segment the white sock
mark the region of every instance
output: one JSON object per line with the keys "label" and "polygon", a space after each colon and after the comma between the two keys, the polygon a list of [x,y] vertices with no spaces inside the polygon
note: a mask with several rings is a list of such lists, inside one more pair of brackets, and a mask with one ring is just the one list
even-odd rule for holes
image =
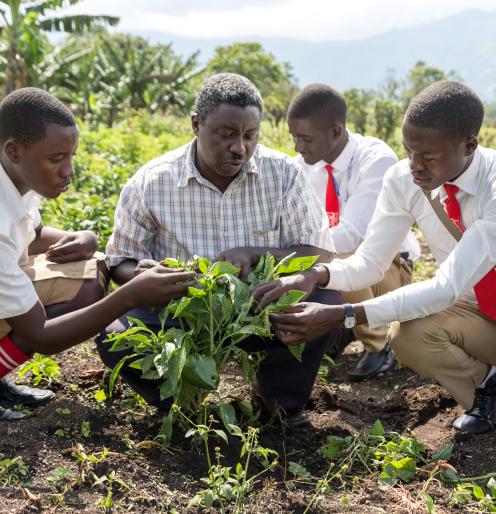
{"label": "white sock", "polygon": [[496,366],[491,366],[491,367],[487,375],[480,385],[479,388],[484,388],[486,385],[488,380],[495,374],[496,374]]}

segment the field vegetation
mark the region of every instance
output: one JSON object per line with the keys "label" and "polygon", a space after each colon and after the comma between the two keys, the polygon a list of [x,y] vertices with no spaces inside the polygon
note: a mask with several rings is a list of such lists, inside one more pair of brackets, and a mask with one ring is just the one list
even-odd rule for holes
{"label": "field vegetation", "polygon": [[[118,374],[103,370],[92,340],[53,359],[37,356],[19,372],[18,381],[54,388],[58,397],[17,425],[0,425],[0,513],[54,512],[217,513],[393,513],[496,512],[496,456],[490,450],[496,442],[494,432],[476,437],[451,433],[451,422],[461,411],[440,387],[399,366],[391,372],[364,383],[350,384],[345,373],[361,348],[354,342],[336,362],[324,359],[309,407],[311,426],[292,430],[275,418],[269,425],[261,425],[259,408],[251,401],[249,382],[256,364],[234,346],[248,333],[269,334],[267,312],[255,320],[246,308],[248,286],[239,283],[228,266],[203,261],[206,289],[191,290],[186,300],[172,304],[168,312],[196,324],[195,333],[172,331],[158,341],[137,323],[128,342],[142,357],[138,365],[144,373],[164,378],[164,389],[177,397],[166,419],[119,381]],[[120,191],[130,176],[149,160],[192,139],[189,117],[198,88],[204,76],[221,70],[243,73],[259,86],[265,99],[266,111],[259,142],[289,154],[295,153],[284,120],[287,104],[299,87],[288,63],[280,63],[257,42],[245,42],[218,48],[208,64],[201,65],[198,54],[178,56],[170,45],[154,44],[135,36],[105,32],[105,28],[119,21],[108,16],[57,18],[57,8],[77,1],[49,0],[36,2],[0,1],[4,21],[0,29],[0,86],[5,93],[28,84],[48,89],[72,107],[82,128],[72,189],[60,198],[42,203],[43,223],[69,230],[94,229],[103,250],[112,230],[114,212]],[[353,89],[344,92],[349,106],[350,129],[384,138],[403,157],[399,126],[407,101],[428,83],[455,75],[420,62],[402,79],[391,73],[376,91]],[[415,280],[431,276],[435,268],[428,248],[423,244],[423,257],[416,265]],[[496,147],[496,125],[490,115],[481,134],[481,144]],[[53,29],[69,34],[57,47],[45,35]],[[213,315],[225,317],[225,324],[214,329]],[[263,262],[258,271],[275,273],[273,260],[267,268]],[[181,350],[184,339],[193,351],[187,354]],[[230,341],[221,353],[213,351],[224,341]],[[223,286],[216,284],[222,274]],[[286,301],[297,301],[297,294]]]}

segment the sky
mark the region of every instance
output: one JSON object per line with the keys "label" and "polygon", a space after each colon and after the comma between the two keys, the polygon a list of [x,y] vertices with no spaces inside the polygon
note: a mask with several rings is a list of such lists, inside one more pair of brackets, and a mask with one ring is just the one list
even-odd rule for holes
{"label": "sky", "polygon": [[362,39],[394,29],[406,28],[459,13],[468,9],[496,10],[496,0],[473,0],[469,3],[465,0],[419,0],[404,2],[397,0],[345,0],[140,0],[83,0],[76,5],[68,8],[66,12],[115,15],[121,18],[118,30],[124,32],[154,32],[196,39],[213,39],[251,36],[288,38],[316,42],[336,40]]}

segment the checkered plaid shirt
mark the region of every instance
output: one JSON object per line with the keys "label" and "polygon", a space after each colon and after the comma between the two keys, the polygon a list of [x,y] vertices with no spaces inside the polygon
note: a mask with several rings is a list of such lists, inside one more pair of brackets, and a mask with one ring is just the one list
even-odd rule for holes
{"label": "checkered plaid shirt", "polygon": [[112,267],[128,258],[137,260],[146,259],[160,260],[166,257],[187,259],[195,255],[214,258],[222,251],[239,246],[285,248],[297,245],[310,245],[330,251],[329,234],[327,218],[305,173],[286,155],[259,145],[253,155],[224,193],[200,175],[195,165],[196,139],[188,144],[151,161],[137,172],[123,188],[116,210],[114,230],[106,249]]}

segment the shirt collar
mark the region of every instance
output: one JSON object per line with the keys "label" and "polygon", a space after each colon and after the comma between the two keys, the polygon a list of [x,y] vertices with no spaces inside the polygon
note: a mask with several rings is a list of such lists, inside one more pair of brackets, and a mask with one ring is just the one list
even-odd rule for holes
{"label": "shirt collar", "polygon": [[347,130],[348,138],[347,142],[344,148],[340,154],[331,164],[334,170],[339,171],[347,171],[352,159],[358,143],[354,138],[352,133]]}
{"label": "shirt collar", "polygon": [[[195,179],[199,182],[207,185],[211,183],[203,177],[196,166],[195,160],[197,140],[196,138],[189,143],[186,155],[177,186],[180,187],[185,187],[191,179]],[[254,156],[252,156],[246,164],[245,164],[236,177],[238,181],[245,177],[248,173],[258,175],[259,171]],[[255,156],[256,150],[254,154]]]}
{"label": "shirt collar", "polygon": [[15,222],[20,221],[25,215],[29,213],[29,209],[33,200],[34,193],[30,191],[23,196],[20,193],[5,170],[2,164],[0,162],[0,184],[2,192],[2,201],[5,205],[5,210]]}
{"label": "shirt collar", "polygon": [[[479,148],[476,148],[472,161],[468,168],[455,180],[449,183],[457,186],[461,190],[471,195],[475,195],[478,187],[478,179],[481,156]],[[435,198],[439,194],[443,199],[446,195],[443,185],[431,192],[431,198]]]}

